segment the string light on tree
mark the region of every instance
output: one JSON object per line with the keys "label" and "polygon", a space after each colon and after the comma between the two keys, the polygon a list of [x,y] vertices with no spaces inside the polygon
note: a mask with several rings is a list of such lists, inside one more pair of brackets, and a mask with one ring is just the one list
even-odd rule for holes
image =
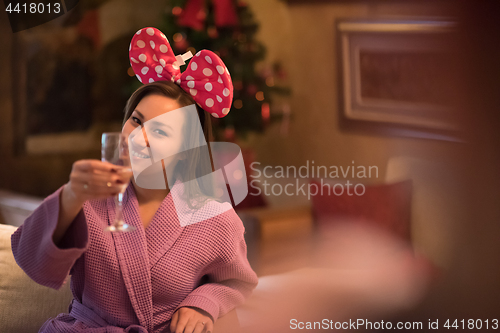
{"label": "string light on tree", "polygon": [[207,30],[207,35],[208,33],[209,37],[214,39],[218,37],[218,32],[216,27],[214,26],[210,26]]}
{"label": "string light on tree", "polygon": [[186,38],[184,34],[182,33],[177,33],[173,35],[174,46],[176,50],[180,51],[184,51],[189,47],[189,43],[188,43]]}
{"label": "string light on tree", "polygon": [[266,82],[265,80],[267,86],[269,87],[273,87],[275,85],[274,81],[274,77],[270,77],[266,78]]}
{"label": "string light on tree", "polygon": [[234,99],[233,106],[237,109],[241,109],[243,106],[243,104],[241,100],[239,99],[235,100]]}
{"label": "string light on tree", "polygon": [[183,39],[185,38],[183,37],[182,33],[177,33],[173,35],[173,38],[174,42],[178,42],[182,40]]}
{"label": "string light on tree", "polygon": [[178,6],[172,8],[172,13],[173,15],[177,16],[181,15],[182,11],[182,8]]}

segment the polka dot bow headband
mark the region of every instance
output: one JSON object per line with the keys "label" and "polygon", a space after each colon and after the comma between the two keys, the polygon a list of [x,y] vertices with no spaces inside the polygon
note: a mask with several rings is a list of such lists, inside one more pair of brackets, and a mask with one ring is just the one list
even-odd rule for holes
{"label": "polka dot bow headband", "polygon": [[[233,97],[233,86],[229,72],[220,58],[210,50],[201,50],[193,57],[191,52],[175,56],[166,36],[156,28],[148,27],[140,30],[134,35],[129,49],[130,63],[139,81],[145,84],[157,81],[168,80],[174,82],[191,95],[198,105],[218,119],[227,115],[230,110]],[[180,68],[189,58],[193,58],[185,71],[181,75]]]}

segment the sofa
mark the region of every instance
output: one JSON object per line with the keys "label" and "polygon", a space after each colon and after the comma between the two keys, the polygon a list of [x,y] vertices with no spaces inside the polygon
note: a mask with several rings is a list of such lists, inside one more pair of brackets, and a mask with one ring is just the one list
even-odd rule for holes
{"label": "sofa", "polygon": [[36,332],[47,319],[68,310],[68,306],[72,298],[71,292],[69,288],[69,284],[65,284],[59,291],[39,285],[32,281],[17,265],[12,254],[10,240],[10,235],[18,228],[14,226],[0,224],[0,324],[0,332],[13,333],[27,333]]}

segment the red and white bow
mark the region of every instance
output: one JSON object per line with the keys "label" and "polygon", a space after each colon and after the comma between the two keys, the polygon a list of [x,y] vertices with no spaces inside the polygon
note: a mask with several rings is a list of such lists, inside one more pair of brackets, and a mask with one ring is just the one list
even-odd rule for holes
{"label": "red and white bow", "polygon": [[[139,30],[134,36],[129,49],[130,63],[139,81],[145,84],[157,81],[168,80],[176,83],[184,90],[189,93],[202,108],[217,118],[221,118],[227,115],[230,110],[233,97],[233,86],[229,72],[219,56],[208,50],[201,50],[193,57],[191,52],[175,56],[167,38],[161,31],[152,27],[147,27]],[[180,68],[189,58],[193,58],[186,69],[181,75]]]}

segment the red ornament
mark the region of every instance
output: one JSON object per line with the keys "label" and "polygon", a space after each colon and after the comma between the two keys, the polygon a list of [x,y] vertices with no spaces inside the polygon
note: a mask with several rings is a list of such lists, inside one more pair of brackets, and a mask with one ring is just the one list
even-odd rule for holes
{"label": "red ornament", "polygon": [[273,74],[273,69],[268,65],[266,65],[262,71],[260,73],[261,77],[266,79],[272,76]]}
{"label": "red ornament", "polygon": [[282,110],[283,115],[280,132],[281,132],[282,135],[287,135],[289,131],[290,121],[290,114],[291,112],[290,105],[287,103],[283,105]]}
{"label": "red ornament", "polygon": [[278,78],[282,79],[282,80],[287,78],[287,74],[286,71],[282,70],[278,71],[277,74]]}
{"label": "red ornament", "polygon": [[[178,20],[178,25],[189,27],[199,31],[203,30],[206,17],[206,13],[204,7],[205,0],[187,0],[186,4]],[[236,26],[238,22],[237,14],[231,0],[212,0],[214,11],[214,17],[215,25],[219,27],[230,26]]]}
{"label": "red ornament", "polygon": [[234,89],[238,90],[242,90],[243,86],[243,85],[242,81],[241,81],[237,80],[239,81],[234,81],[233,83]]}
{"label": "red ornament", "polygon": [[241,43],[245,43],[247,41],[247,37],[244,33],[240,33],[237,37],[237,40]]}
{"label": "red ornament", "polygon": [[81,20],[77,26],[77,30],[79,34],[88,38],[92,41],[94,49],[98,49],[101,45],[101,33],[99,29],[99,12],[96,10],[91,10],[86,12]]}
{"label": "red ornament", "polygon": [[224,129],[224,134],[223,132],[224,140],[227,142],[234,142],[236,137],[234,128],[232,127],[228,127]]}
{"label": "red ornament", "polygon": [[204,21],[205,20],[207,15],[205,10],[203,10],[205,9],[201,10],[196,14],[196,18],[201,21]]}
{"label": "red ornament", "polygon": [[262,103],[261,110],[261,116],[263,120],[264,124],[266,124],[269,122],[270,118],[270,105],[267,103]]}
{"label": "red ornament", "polygon": [[253,84],[249,84],[251,85],[248,85],[247,89],[247,93],[250,95],[255,95],[257,93],[258,89],[259,88],[255,85]]}
{"label": "red ornament", "polygon": [[248,44],[247,45],[247,51],[250,52],[256,52],[257,50],[257,48],[255,44],[254,43],[250,43]]}
{"label": "red ornament", "polygon": [[287,75],[287,74],[283,67],[280,63],[275,63],[274,66],[274,71],[279,79],[286,79]]}

